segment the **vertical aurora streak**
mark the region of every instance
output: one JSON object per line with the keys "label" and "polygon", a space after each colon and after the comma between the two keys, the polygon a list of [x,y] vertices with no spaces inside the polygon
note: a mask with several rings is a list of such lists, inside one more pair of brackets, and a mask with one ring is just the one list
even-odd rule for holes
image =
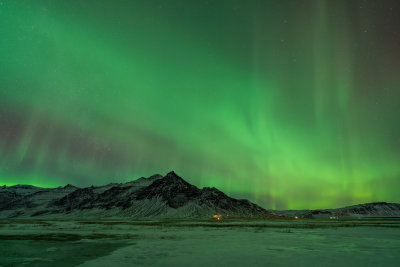
{"label": "vertical aurora streak", "polygon": [[56,186],[70,183],[80,186],[120,181],[174,170],[197,186],[214,186],[236,197],[248,198],[267,208],[325,208],[374,201],[400,201],[399,185],[400,177],[400,78],[399,74],[400,64],[400,4],[396,1],[260,1],[180,1],[0,1],[0,184],[26,183],[45,186]]}

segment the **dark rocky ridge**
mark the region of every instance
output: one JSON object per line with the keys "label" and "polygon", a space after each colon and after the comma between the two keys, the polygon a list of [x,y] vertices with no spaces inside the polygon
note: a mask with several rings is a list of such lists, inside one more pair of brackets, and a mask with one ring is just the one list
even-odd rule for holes
{"label": "dark rocky ridge", "polygon": [[274,211],[275,213],[283,215],[292,217],[296,216],[300,218],[340,218],[355,218],[378,217],[400,217],[400,204],[396,203],[378,202],[374,202],[370,203],[362,204],[335,209],[304,210],[294,210]]}
{"label": "dark rocky ridge", "polygon": [[132,217],[136,218],[147,217],[210,217],[214,214],[228,215],[232,217],[277,217],[274,214],[246,200],[239,200],[232,198],[215,188],[207,188],[200,189],[188,183],[174,172],[170,172],[164,178],[160,175],[154,175],[148,178],[141,178],[127,183],[113,184],[97,187],[78,188],[69,184],[64,187],[52,188],[41,188],[29,186],[0,187],[0,217],[77,217],[81,218],[90,217]]}

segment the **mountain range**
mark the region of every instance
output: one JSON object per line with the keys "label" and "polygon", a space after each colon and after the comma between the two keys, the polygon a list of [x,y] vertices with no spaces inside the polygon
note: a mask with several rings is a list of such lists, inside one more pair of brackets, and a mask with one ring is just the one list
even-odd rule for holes
{"label": "mountain range", "polygon": [[95,186],[80,188],[69,184],[63,187],[51,188],[44,188],[28,185],[0,186],[0,218],[25,218],[29,217],[48,218],[166,218],[208,218],[212,217],[255,218],[348,218],[375,217],[400,217],[400,204],[381,202],[363,204],[336,209],[310,210],[299,210],[269,211],[247,200],[231,198],[216,188],[205,187],[201,189],[185,181],[173,171],[164,176],[158,174],[146,178],[142,177],[136,180],[124,183],[112,183],[102,186]]}
{"label": "mountain range", "polygon": [[172,171],[165,176],[159,175],[154,175],[148,178],[143,177],[127,183],[116,183],[95,187],[79,188],[69,184],[64,187],[52,188],[43,188],[27,185],[4,186],[0,188],[0,218],[33,217],[60,218],[117,218],[121,217],[142,218],[191,218],[219,216],[240,217],[257,217],[268,218],[280,217],[247,200],[240,200],[232,198],[215,188],[207,187],[200,189],[184,180]]}
{"label": "mountain range", "polygon": [[277,214],[290,217],[307,218],[329,218],[333,219],[344,218],[357,218],[380,217],[382,218],[387,217],[400,217],[400,204],[396,203],[378,202],[372,202],[374,203],[369,203],[350,206],[345,207],[336,209],[328,209],[306,210],[288,210],[278,211],[280,210],[273,211]]}

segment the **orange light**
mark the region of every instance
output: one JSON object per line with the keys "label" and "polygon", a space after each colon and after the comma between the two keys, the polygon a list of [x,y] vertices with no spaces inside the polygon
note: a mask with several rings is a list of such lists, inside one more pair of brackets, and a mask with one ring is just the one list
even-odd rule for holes
{"label": "orange light", "polygon": [[215,214],[214,213],[213,218],[217,218],[215,219],[219,220],[223,217],[221,216],[223,215]]}

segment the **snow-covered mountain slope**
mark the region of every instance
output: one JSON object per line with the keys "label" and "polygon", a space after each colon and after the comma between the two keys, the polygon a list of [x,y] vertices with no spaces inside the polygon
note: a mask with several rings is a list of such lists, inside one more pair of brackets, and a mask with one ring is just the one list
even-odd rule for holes
{"label": "snow-covered mountain slope", "polygon": [[275,213],[286,216],[292,217],[296,216],[300,218],[353,218],[376,217],[400,217],[400,204],[395,203],[377,202],[372,202],[374,203],[369,203],[351,206],[335,209],[308,210],[294,210],[274,211]]}
{"label": "snow-covered mountain slope", "polygon": [[98,187],[79,188],[69,185],[57,188],[43,188],[21,185],[9,187],[0,187],[0,218],[22,217],[85,218],[95,218],[126,217],[141,218],[145,217],[160,218],[166,217],[175,218],[210,217],[215,214],[233,217],[276,217],[276,215],[246,200],[239,200],[232,198],[215,188],[206,188],[200,189],[190,184],[171,171],[164,177],[160,175],[154,175],[148,178],[142,178],[126,183],[116,183]]}

